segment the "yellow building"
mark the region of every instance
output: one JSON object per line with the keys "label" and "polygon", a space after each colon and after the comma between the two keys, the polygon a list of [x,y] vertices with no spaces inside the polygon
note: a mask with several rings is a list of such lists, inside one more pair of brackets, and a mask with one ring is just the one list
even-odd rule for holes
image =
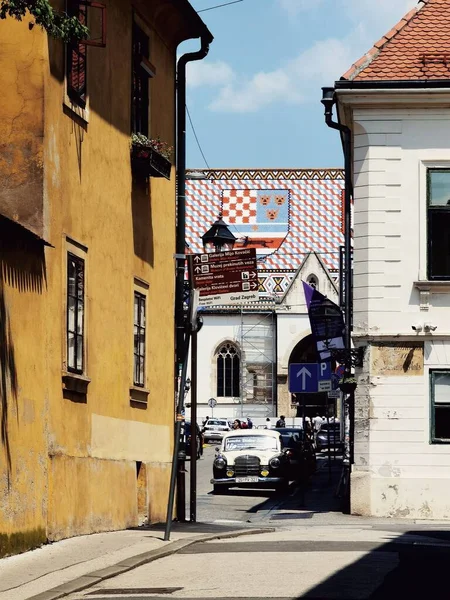
{"label": "yellow building", "polygon": [[50,37],[28,17],[21,23],[9,17],[0,22],[0,262],[0,556],[29,549],[48,540],[134,526],[146,518],[152,522],[165,520],[172,455],[174,411],[174,316],[175,168],[163,177],[155,176],[169,165],[159,155],[130,160],[130,136],[133,130],[175,145],[175,85],[177,44],[187,39],[211,35],[187,0],[155,0],[149,1],[105,0],[105,7],[81,3],[74,9],[90,28],[94,45],[65,44]]}

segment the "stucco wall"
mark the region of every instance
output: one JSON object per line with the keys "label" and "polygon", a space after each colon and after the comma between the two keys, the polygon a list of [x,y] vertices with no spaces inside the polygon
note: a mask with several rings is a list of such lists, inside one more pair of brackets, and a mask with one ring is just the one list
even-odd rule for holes
{"label": "stucco wall", "polygon": [[[9,154],[22,156],[25,144],[32,160],[40,163],[42,174],[40,214],[45,238],[51,245],[45,251],[39,287],[32,278],[7,276],[2,283],[5,310],[9,317],[18,385],[16,397],[8,397],[8,438],[12,465],[6,466],[7,447],[1,447],[0,474],[0,554],[26,549],[42,541],[138,524],[136,461],[146,463],[150,520],[164,520],[172,455],[174,408],[173,369],[173,330],[175,219],[175,171],[169,180],[152,178],[146,182],[133,181],[130,164],[131,5],[122,0],[108,2],[108,41],[106,49],[88,48],[89,113],[83,122],[64,103],[64,44],[50,40],[36,27],[30,32],[26,22],[0,21],[3,72],[10,83],[0,96],[0,129],[8,134]],[[63,393],[62,375],[65,367],[65,327],[66,261],[69,239],[83,249],[86,266],[85,309],[86,376],[91,380],[83,400]],[[151,60],[158,72],[151,83],[151,135],[174,145],[175,44],[147,22],[151,35]],[[147,283],[146,387],[149,391],[147,405],[130,404],[130,388],[133,382],[133,294],[135,277]],[[26,274],[36,254],[23,248],[15,266]],[[19,170],[25,181],[30,166],[21,158]],[[11,163],[0,163],[1,184]],[[0,197],[1,214],[8,204]],[[23,81],[28,95],[23,101]]]}
{"label": "stucco wall", "polygon": [[[449,135],[449,110],[437,107],[400,109],[378,107],[354,109],[355,212],[354,217],[354,339],[367,346],[364,367],[358,371],[359,385],[357,389],[355,435],[355,465],[352,477],[352,511],[361,514],[415,518],[450,519],[449,485],[450,469],[450,446],[430,443],[430,407],[429,368],[450,366],[450,332],[448,316],[450,297],[448,289],[422,296],[413,282],[426,279],[426,202],[426,167],[446,167],[450,164]],[[424,345],[423,357],[418,351],[413,364],[393,364],[383,373],[374,358],[378,345],[389,341],[412,348],[417,341]],[[414,333],[412,325],[430,323],[437,326],[434,334]]]}

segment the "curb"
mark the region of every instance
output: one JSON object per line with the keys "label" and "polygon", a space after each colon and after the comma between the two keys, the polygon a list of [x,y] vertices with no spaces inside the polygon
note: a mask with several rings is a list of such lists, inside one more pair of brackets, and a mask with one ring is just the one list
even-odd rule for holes
{"label": "curb", "polygon": [[251,528],[206,535],[194,538],[188,538],[170,543],[164,547],[131,557],[114,565],[87,574],[71,581],[28,598],[28,600],[56,600],[72,593],[81,591],[105,580],[116,576],[151,562],[174,554],[183,549],[196,543],[229,538],[266,533],[271,533],[275,531],[275,527],[265,527],[263,528]]}

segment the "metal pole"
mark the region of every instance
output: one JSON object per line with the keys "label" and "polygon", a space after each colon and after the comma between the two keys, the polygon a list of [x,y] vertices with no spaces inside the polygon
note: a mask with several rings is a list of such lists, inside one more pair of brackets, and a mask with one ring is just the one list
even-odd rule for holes
{"label": "metal pole", "polygon": [[[182,367],[181,374],[181,379],[178,392],[177,415],[176,420],[174,445],[169,493],[164,541],[170,540],[170,536],[172,521],[176,486],[177,474],[179,470],[179,462],[181,463],[184,470],[184,461],[179,461],[179,452],[182,433],[181,425],[184,418],[182,414],[184,406],[184,392],[187,376],[187,360],[185,360]],[[190,336],[190,325],[188,329],[185,342],[185,356],[188,357]]]}
{"label": "metal pole", "polygon": [[327,408],[327,431],[328,451],[328,479],[330,483],[331,481],[331,456],[330,437],[330,428],[329,426],[330,424],[328,412],[328,405]]}
{"label": "metal pole", "polygon": [[191,361],[191,447],[190,480],[190,522],[196,522],[197,494],[197,331],[195,330],[192,334]]}
{"label": "metal pole", "polygon": [[[346,354],[344,379],[351,375],[351,344],[352,310],[352,278],[351,265],[352,261],[351,248],[351,212],[352,178],[351,133],[350,128],[332,119],[332,108],[335,101],[334,88],[323,88],[322,102],[325,108],[325,121],[329,127],[340,131],[343,147],[345,176],[344,209],[344,282],[345,289],[344,298],[345,333],[344,338]],[[347,483],[346,488],[345,507],[344,512],[350,512],[350,485],[351,459],[353,441],[354,425],[351,421],[354,417],[354,393],[344,396],[344,405],[348,426],[346,426],[344,462]]]}

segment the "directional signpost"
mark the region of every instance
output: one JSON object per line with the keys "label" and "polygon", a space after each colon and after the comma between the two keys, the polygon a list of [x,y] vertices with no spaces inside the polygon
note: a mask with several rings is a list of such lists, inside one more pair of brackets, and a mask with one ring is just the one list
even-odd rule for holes
{"label": "directional signpost", "polygon": [[189,255],[189,266],[193,287],[199,290],[199,306],[210,306],[215,305],[238,304],[245,302],[258,300],[258,280],[256,258],[256,250],[253,248],[222,252]]}
{"label": "directional signpost", "polygon": [[331,380],[331,364],[328,362],[320,363],[302,363],[289,365],[289,393],[310,393],[325,392],[332,389]]}

